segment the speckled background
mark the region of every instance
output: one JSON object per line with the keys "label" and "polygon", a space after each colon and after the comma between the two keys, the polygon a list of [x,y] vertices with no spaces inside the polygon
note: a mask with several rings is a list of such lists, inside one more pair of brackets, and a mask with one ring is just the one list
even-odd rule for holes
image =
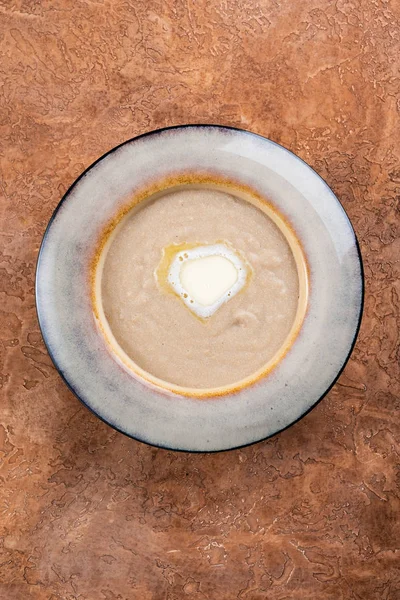
{"label": "speckled background", "polygon": [[[399,1],[393,0],[147,0],[61,1],[6,0],[0,1],[0,84],[1,246],[0,283],[1,302],[0,549],[0,598],[6,600],[236,600],[400,600],[400,496],[399,279],[400,233],[398,207],[400,188]],[[60,380],[43,346],[35,313],[34,275],[37,252],[47,222],[64,191],[95,158],[125,139],[157,127],[188,122],[216,122],[250,129],[283,144],[309,162],[333,188],[352,219],[362,247],[367,283],[364,321],[353,357],[332,392],[302,421],[268,441],[242,450],[214,455],[188,455],[150,448],[116,433],[85,409]]]}

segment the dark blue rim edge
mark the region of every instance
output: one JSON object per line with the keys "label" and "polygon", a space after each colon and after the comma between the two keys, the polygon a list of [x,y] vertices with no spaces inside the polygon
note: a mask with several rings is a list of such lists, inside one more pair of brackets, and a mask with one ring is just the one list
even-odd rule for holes
{"label": "dark blue rim edge", "polygon": [[[157,129],[133,137],[110,149],[88,166],[70,186],[64,194],[53,212],[43,235],[37,258],[35,274],[35,306],[40,330],[47,350],[56,370],[66,385],[82,404],[102,421],[120,433],[130,438],[153,447],[172,451],[202,454],[215,454],[245,448],[264,441],[282,432],[296,424],[315,408],[334,386],[343,372],[354,349],[361,326],[365,295],[364,269],[360,245],[352,224],[342,204],[324,179],[304,160],[285,147],[262,135],[243,129],[231,126],[220,125],[211,123],[207,124],[196,123],[190,124],[176,125]],[[314,404],[288,425],[263,438],[241,445],[219,450],[194,450],[175,448],[141,439],[126,432],[105,419],[88,405],[79,395],[69,382],[54,358],[51,348],[48,344],[40,318],[40,309],[37,303],[38,275],[42,251],[50,228],[60,209],[75,186],[96,164],[123,146],[137,140],[150,136],[158,135],[167,131],[190,128],[206,128],[219,129],[239,132],[265,140],[283,149],[300,161],[320,179],[340,206],[353,234],[360,265],[361,287],[360,310],[352,344],[348,353],[340,369],[330,385]]]}

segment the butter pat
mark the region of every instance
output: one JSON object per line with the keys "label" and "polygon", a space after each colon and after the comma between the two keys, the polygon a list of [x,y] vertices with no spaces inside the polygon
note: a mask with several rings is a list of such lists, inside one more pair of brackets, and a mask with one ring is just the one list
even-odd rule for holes
{"label": "butter pat", "polygon": [[213,244],[215,245],[200,246],[177,253],[171,265],[168,275],[168,282],[176,294],[180,296],[188,308],[198,316],[204,318],[210,317],[226,302],[235,296],[243,287],[247,278],[247,269],[244,263],[234,251],[224,244]]}

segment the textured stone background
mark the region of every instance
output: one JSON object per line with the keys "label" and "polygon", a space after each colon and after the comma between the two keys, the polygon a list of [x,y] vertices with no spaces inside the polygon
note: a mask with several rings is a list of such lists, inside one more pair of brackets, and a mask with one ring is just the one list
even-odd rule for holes
{"label": "textured stone background", "polygon": [[[1,0],[0,5],[1,75],[0,156],[2,197],[0,287],[1,298],[0,553],[0,598],[6,600],[217,600],[400,600],[400,505],[399,282],[400,230],[396,204],[400,195],[399,68],[400,3],[396,0],[57,0]],[[280,142],[309,162],[332,186],[351,217],[362,246],[367,282],[365,315],[358,343],[344,374],[329,395],[302,422],[268,441],[243,450],[213,455],[187,455],[151,448],[119,435],[85,409],[60,380],[44,348],[35,314],[34,283],[35,260],[45,225],[64,191],[91,161],[124,139],[154,128],[188,122],[217,122],[251,129]]]}

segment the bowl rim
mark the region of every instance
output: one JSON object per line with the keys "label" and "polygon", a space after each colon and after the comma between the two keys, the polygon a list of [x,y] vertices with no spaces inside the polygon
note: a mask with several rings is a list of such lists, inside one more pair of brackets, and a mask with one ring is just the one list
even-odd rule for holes
{"label": "bowl rim", "polygon": [[[130,138],[111,148],[86,167],[67,189],[53,211],[43,234],[36,261],[35,276],[35,308],[40,331],[47,351],[57,372],[68,388],[83,405],[98,418],[112,428],[122,434],[141,443],[157,448],[178,452],[201,454],[210,454],[226,452],[243,448],[257,444],[269,439],[291,427],[303,419],[308,413],[312,411],[331,390],[342,374],[348,362],[356,344],[362,322],[365,298],[365,274],[360,244],[352,223],[342,203],[324,179],[306,161],[284,146],[263,135],[242,128],[214,123],[191,123],[168,126],[151,130]],[[360,268],[360,307],[352,342],[340,369],[331,383],[318,399],[295,419],[288,424],[259,439],[227,448],[206,450],[178,448],[145,440],[123,430],[114,424],[109,422],[83,399],[67,379],[61,367],[57,362],[46,338],[45,330],[41,321],[38,297],[38,279],[41,257],[52,224],[61,208],[76,185],[97,164],[123,146],[143,138],[156,136],[168,131],[186,129],[213,129],[239,132],[266,141],[284,150],[306,166],[323,184],[329,190],[336,200],[347,222],[353,237]]]}

